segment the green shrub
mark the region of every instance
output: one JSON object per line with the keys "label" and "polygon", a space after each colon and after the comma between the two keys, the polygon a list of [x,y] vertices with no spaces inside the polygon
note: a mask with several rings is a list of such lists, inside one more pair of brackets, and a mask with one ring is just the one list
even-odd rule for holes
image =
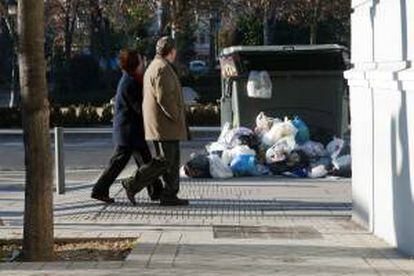
{"label": "green shrub", "polygon": [[[50,126],[73,127],[84,127],[102,125],[110,125],[113,119],[113,105],[108,104],[103,107],[103,109],[100,116],[98,112],[98,108],[90,105],[84,105],[78,106],[72,105],[66,108],[62,108],[57,106],[52,107],[50,111]],[[187,123],[191,126],[218,126],[220,123],[220,110],[218,105],[212,104],[204,105],[199,104],[186,107],[186,113]],[[21,113],[19,109],[11,109],[5,108],[0,110],[0,128],[21,128]]]}
{"label": "green shrub", "polygon": [[101,124],[111,124],[113,119],[113,106],[109,104],[108,104],[103,107],[102,114],[100,120]]}
{"label": "green shrub", "polygon": [[100,120],[100,118],[97,112],[96,108],[88,105],[80,105],[78,109],[79,109],[77,120],[77,122],[79,125],[83,125],[87,126],[90,125],[94,125],[99,124]]}
{"label": "green shrub", "polygon": [[63,111],[62,116],[63,118],[61,120],[62,125],[60,126],[74,126],[76,125],[78,121],[77,118],[77,114],[76,107],[73,105],[72,105],[68,107],[68,108],[64,113]]}
{"label": "green shrub", "polygon": [[187,107],[186,113],[187,123],[191,126],[218,126],[220,123],[220,111],[218,106],[213,104],[203,105],[199,104],[201,105],[195,105]]}

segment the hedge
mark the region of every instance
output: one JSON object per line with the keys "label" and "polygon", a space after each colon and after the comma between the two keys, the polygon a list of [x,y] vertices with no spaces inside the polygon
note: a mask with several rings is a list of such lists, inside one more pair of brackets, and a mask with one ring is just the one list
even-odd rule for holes
{"label": "hedge", "polygon": [[[50,110],[50,123],[51,127],[59,126],[66,127],[81,127],[104,126],[108,126],[112,124],[113,112],[113,108],[110,104],[99,107],[95,107],[90,105],[81,105],[77,106],[73,105],[66,107],[52,107]],[[187,106],[186,111],[187,122],[191,126],[218,126],[220,123],[220,111],[218,105],[210,104],[206,105],[196,104],[198,105]],[[0,128],[21,128],[21,113],[19,109],[0,108]]]}

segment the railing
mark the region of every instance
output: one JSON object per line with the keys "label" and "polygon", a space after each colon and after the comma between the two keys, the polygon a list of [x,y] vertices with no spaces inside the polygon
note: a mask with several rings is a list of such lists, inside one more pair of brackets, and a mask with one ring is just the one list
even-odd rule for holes
{"label": "railing", "polygon": [[[111,134],[113,130],[109,127],[105,128],[70,128],[56,127],[50,130],[50,134],[54,136],[55,158],[55,185],[57,194],[61,195],[65,193],[66,189],[65,184],[65,169],[64,146],[64,134]],[[190,127],[191,132],[218,132],[222,129],[219,127]],[[23,135],[23,130],[21,129],[0,129],[0,135]]]}

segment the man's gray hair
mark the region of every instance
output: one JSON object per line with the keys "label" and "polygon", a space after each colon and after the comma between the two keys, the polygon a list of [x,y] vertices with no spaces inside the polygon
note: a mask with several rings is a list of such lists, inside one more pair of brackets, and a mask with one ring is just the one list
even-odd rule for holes
{"label": "man's gray hair", "polygon": [[156,54],[161,56],[163,57],[169,54],[172,50],[176,48],[175,44],[175,40],[172,37],[168,36],[164,36],[157,41],[156,48]]}

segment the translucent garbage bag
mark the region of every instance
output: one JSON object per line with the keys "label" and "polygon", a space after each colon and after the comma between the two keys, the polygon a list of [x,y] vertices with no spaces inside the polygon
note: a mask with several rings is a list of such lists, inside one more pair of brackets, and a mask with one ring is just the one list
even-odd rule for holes
{"label": "translucent garbage bag", "polygon": [[268,72],[264,71],[251,71],[249,75],[248,81],[247,84],[247,92],[248,96],[253,98],[270,99],[272,96],[272,82]]}
{"label": "translucent garbage bag", "polygon": [[234,175],[239,176],[254,176],[258,174],[257,169],[257,163],[256,156],[252,155],[237,155],[232,161],[230,166],[232,171],[233,171]]}
{"label": "translucent garbage bag", "polygon": [[295,141],[294,136],[288,136],[281,139],[271,147],[271,148],[267,150],[266,155],[266,161],[269,165],[276,162],[280,162],[285,160],[287,155],[291,153],[294,150],[295,146]]}
{"label": "translucent garbage bag", "polygon": [[270,146],[274,145],[275,144],[281,139],[284,137],[291,136],[295,137],[298,130],[296,128],[292,123],[291,121],[286,118],[285,117],[285,121],[279,123],[275,122],[269,132],[268,132],[263,136],[262,141],[265,145]]}
{"label": "translucent garbage bag", "polygon": [[316,158],[323,157],[328,155],[328,153],[325,149],[324,145],[321,143],[316,142],[312,141],[307,141],[307,142],[299,146],[298,145],[298,149],[302,150],[306,153],[309,158]]}
{"label": "translucent garbage bag", "polygon": [[220,157],[218,155],[214,154],[210,154],[208,157],[210,162],[209,161],[210,167],[210,173],[213,178],[218,178],[222,179],[229,178],[233,177],[233,173],[230,167],[224,163]]}
{"label": "translucent garbage bag", "polygon": [[297,143],[300,145],[304,144],[305,143],[310,140],[310,134],[309,129],[305,122],[298,117],[296,117],[292,120],[292,124],[296,127],[297,131],[295,138]]}
{"label": "translucent garbage bag", "polygon": [[240,142],[240,138],[242,137],[251,136],[255,136],[254,132],[250,129],[245,127],[240,127],[232,129],[228,128],[226,124],[223,128],[223,130],[218,140],[218,142],[228,148],[232,148],[239,144]]}
{"label": "translucent garbage bag", "polygon": [[234,148],[223,151],[222,155],[222,159],[223,163],[228,165],[231,164],[231,163],[236,156],[241,155],[251,155],[255,156],[256,155],[256,151],[250,148],[249,146],[245,145],[238,145],[234,147]]}
{"label": "translucent garbage bag", "polygon": [[262,136],[267,133],[271,129],[274,122],[278,123],[282,122],[281,120],[277,118],[273,118],[266,116],[264,112],[260,112],[256,119],[256,124],[255,133],[259,135],[260,136]]}
{"label": "translucent garbage bag", "polygon": [[226,138],[231,130],[231,126],[229,122],[226,122],[221,131],[220,135],[217,141],[219,143],[227,147],[229,146],[226,143]]}
{"label": "translucent garbage bag", "polygon": [[332,161],[333,167],[334,167],[333,174],[337,176],[350,177],[352,173],[351,162],[352,164],[351,155],[344,155],[342,156],[337,158]]}
{"label": "translucent garbage bag", "polygon": [[345,141],[339,138],[335,137],[334,138],[326,147],[326,149],[331,157],[333,158],[331,159],[335,159],[338,157],[349,153],[349,147],[347,146]]}
{"label": "translucent garbage bag", "polygon": [[227,150],[229,149],[225,150],[222,153],[221,159],[223,163],[229,166],[231,163],[233,159],[233,156],[231,150]]}
{"label": "translucent garbage bag", "polygon": [[222,154],[223,151],[227,149],[226,146],[218,142],[215,142],[208,144],[206,147],[207,152],[210,154]]}
{"label": "translucent garbage bag", "polygon": [[180,167],[180,171],[179,172],[180,178],[188,178],[190,177],[186,174],[185,167],[184,165]]}
{"label": "translucent garbage bag", "polygon": [[327,176],[328,172],[325,166],[323,165],[319,165],[310,169],[308,173],[308,177],[311,178],[315,179],[318,178],[323,178]]}
{"label": "translucent garbage bag", "polygon": [[334,168],[338,170],[351,168],[352,159],[351,161],[351,155],[344,155],[332,161]]}

